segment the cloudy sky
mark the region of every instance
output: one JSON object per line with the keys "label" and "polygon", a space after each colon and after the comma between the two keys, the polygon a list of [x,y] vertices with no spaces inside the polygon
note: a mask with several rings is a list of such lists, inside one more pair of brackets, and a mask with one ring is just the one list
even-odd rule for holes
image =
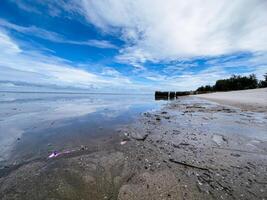
{"label": "cloudy sky", "polygon": [[219,1],[209,0],[88,0],[1,0],[0,11],[0,90],[42,90],[46,91],[59,90],[99,92],[123,92],[132,91],[145,93],[157,90],[191,90],[205,84],[213,84],[218,79],[228,77],[232,74],[246,75],[254,72],[260,80],[267,71],[267,0],[223,0]]}

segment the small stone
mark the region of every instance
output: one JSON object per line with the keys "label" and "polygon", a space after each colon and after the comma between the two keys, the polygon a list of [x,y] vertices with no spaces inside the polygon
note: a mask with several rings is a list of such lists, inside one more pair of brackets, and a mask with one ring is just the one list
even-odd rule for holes
{"label": "small stone", "polygon": [[236,153],[232,153],[229,155],[236,157],[240,157],[241,155]]}
{"label": "small stone", "polygon": [[86,146],[82,145],[81,146],[80,150],[86,150]]}

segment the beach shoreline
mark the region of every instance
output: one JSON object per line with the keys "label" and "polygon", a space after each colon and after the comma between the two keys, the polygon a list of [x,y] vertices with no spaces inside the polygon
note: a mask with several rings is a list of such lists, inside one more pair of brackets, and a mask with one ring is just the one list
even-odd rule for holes
{"label": "beach shoreline", "polygon": [[236,91],[222,92],[218,92],[202,94],[195,95],[195,96],[222,104],[233,106],[241,108],[245,110],[248,110],[260,112],[267,112],[267,88],[262,88],[258,89],[242,90]]}
{"label": "beach shoreline", "polygon": [[182,199],[262,199],[267,195],[265,188],[267,180],[266,172],[267,160],[267,139],[266,130],[267,118],[266,113],[247,111],[234,107],[220,104],[194,96],[187,96],[168,102],[160,109],[144,113],[135,121],[119,128],[115,134],[96,142],[98,147],[93,151],[88,151],[86,147],[75,152],[60,156],[54,159],[33,161],[19,167],[0,178],[0,195],[5,199],[17,199],[43,199],[47,198],[68,199],[117,199],[121,200]]}

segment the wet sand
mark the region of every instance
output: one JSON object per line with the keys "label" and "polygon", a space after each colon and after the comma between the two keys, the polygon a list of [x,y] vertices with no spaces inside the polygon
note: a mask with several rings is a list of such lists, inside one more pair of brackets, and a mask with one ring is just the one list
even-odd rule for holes
{"label": "wet sand", "polygon": [[122,200],[183,199],[266,199],[267,195],[267,118],[266,113],[251,111],[245,111],[239,108],[219,104],[195,97],[185,97],[168,103],[159,110],[145,113],[137,120],[129,124],[119,127],[113,134],[94,140],[92,149],[92,143],[78,148],[73,152],[50,159],[45,158],[35,160],[16,166],[5,166],[0,172],[0,199],[118,199]]}

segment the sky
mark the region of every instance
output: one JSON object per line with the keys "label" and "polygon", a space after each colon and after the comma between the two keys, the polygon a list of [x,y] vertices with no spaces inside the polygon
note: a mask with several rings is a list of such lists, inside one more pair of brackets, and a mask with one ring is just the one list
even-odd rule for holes
{"label": "sky", "polygon": [[214,84],[216,80],[229,77],[233,74],[240,75],[247,75],[253,73],[260,79],[267,73],[267,0],[223,0],[219,1],[209,0],[99,0],[0,0],[0,90],[31,91],[71,91],[127,93],[148,93],[158,90],[178,91],[193,90],[202,85]]}

